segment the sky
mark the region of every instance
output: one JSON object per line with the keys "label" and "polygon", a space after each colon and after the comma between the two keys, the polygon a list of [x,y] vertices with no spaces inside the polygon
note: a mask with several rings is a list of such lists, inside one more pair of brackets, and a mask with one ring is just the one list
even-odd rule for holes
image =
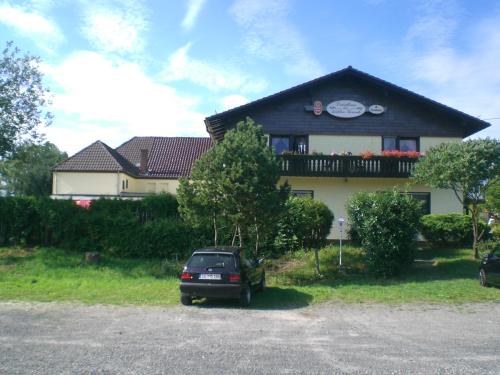
{"label": "sky", "polygon": [[0,0],[0,43],[11,41],[24,52],[41,57],[45,85],[51,90],[53,121],[51,126],[43,129],[47,139],[71,155],[99,139],[114,148],[134,136],[206,136],[204,117],[263,97],[351,65],[358,69],[490,122],[493,126],[473,136],[500,138],[500,2],[484,0],[306,0]]}

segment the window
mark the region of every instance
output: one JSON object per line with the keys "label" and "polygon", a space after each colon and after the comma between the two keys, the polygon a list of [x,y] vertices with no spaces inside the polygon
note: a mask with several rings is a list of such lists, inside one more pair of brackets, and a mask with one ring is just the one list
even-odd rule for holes
{"label": "window", "polygon": [[314,198],[314,194],[313,190],[292,190],[291,193],[293,196],[303,198]]}
{"label": "window", "polygon": [[414,151],[419,152],[419,137],[403,137],[387,136],[383,136],[382,139],[382,151],[388,150],[409,151]]}
{"label": "window", "polygon": [[276,154],[280,155],[284,152],[291,151],[301,154],[308,154],[308,139],[307,135],[271,135],[270,140],[270,146],[274,149]]}
{"label": "window", "polygon": [[307,144],[308,144],[306,136],[295,136],[294,139],[293,146],[293,150],[299,153],[300,154],[307,154],[308,150],[307,149]]}
{"label": "window", "polygon": [[290,140],[288,136],[271,136],[271,147],[274,148],[276,154],[280,155],[284,152],[290,150]]}
{"label": "window", "polygon": [[383,137],[383,150],[397,150],[397,146],[396,137]]}
{"label": "window", "polygon": [[126,183],[125,186],[127,190],[129,186],[128,182],[128,179],[126,179]]}
{"label": "window", "polygon": [[423,213],[424,215],[432,213],[431,212],[430,197],[430,193],[424,192],[410,192],[409,194],[415,199],[421,202],[422,204]]}
{"label": "window", "polygon": [[126,189],[125,188],[125,180],[122,180],[122,190]]}

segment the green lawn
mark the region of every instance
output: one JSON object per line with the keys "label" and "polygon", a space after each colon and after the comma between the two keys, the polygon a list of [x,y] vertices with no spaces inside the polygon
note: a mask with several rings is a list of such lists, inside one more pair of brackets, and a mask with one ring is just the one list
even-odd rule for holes
{"label": "green lawn", "polygon": [[[347,247],[343,251],[345,272],[339,273],[337,267],[337,247],[328,247],[321,250],[320,255],[323,278],[318,278],[314,273],[312,252],[295,252],[276,260],[267,261],[268,288],[265,293],[256,295],[252,304],[253,308],[293,308],[331,300],[349,303],[370,302],[397,304],[412,302],[439,303],[457,303],[481,301],[500,301],[500,289],[480,287],[477,278],[478,261],[473,260],[469,249],[424,250],[419,252],[415,264],[405,271],[402,277],[393,279],[379,279],[365,274],[362,262],[362,254],[359,248]],[[49,301],[78,301],[86,303],[150,305],[166,305],[177,304],[179,299],[177,277],[182,265],[158,260],[119,260],[104,256],[99,265],[87,265],[83,260],[83,255],[57,249],[43,248],[30,251],[16,248],[0,248],[0,300]]]}
{"label": "green lawn", "polygon": [[77,254],[57,249],[43,248],[32,251],[10,248],[2,248],[0,252],[0,300],[52,301],[78,301],[91,304],[109,304],[166,305],[178,303],[178,284],[177,277],[180,266],[160,261],[138,260],[120,260],[104,257],[99,265],[89,265],[84,262],[82,254]]}

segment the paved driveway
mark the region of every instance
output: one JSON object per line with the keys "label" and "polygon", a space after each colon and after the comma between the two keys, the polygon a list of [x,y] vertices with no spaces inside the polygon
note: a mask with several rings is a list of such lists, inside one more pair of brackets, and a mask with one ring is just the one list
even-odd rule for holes
{"label": "paved driveway", "polygon": [[0,303],[0,374],[112,374],[116,373],[131,374],[157,373],[176,374],[276,374],[389,373],[500,374],[500,304],[467,305],[455,307],[420,305],[399,306],[330,304],[294,310],[241,310],[232,304],[166,308],[111,307],[47,303]]}

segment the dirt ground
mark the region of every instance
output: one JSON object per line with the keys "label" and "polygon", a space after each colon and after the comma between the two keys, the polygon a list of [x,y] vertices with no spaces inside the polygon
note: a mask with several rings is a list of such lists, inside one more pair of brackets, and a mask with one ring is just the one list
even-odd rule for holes
{"label": "dirt ground", "polygon": [[88,306],[77,304],[2,302],[0,306],[0,373],[5,374],[229,374],[336,374],[498,374],[500,370],[500,304],[471,304],[455,306],[423,305],[405,305],[401,306],[328,304],[292,310],[243,310],[233,304],[219,303],[188,307],[158,308],[146,307]]}

